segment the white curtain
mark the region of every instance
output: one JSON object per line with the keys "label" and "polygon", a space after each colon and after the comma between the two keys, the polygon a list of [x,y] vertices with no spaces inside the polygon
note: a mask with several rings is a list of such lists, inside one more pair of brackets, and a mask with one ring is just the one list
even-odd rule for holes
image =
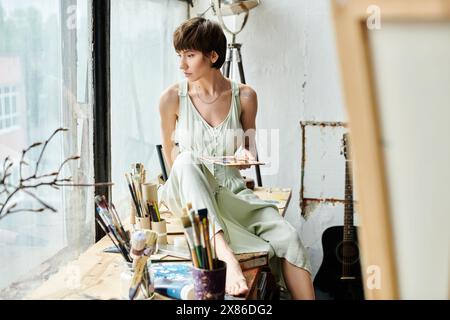
{"label": "white curtain", "polygon": [[112,179],[115,184],[112,189],[113,201],[122,217],[128,216],[130,207],[129,193],[124,174],[130,171],[132,163],[143,163],[147,171],[147,180],[152,180],[161,172],[156,151],[156,144],[161,144],[158,102],[162,91],[170,85],[181,79],[181,73],[178,68],[178,60],[172,44],[172,35],[178,25],[187,18],[187,3],[176,0],[162,0],[158,1],[138,0],[113,0],[111,5],[111,84],[112,130],[111,134],[112,154]]}
{"label": "white curtain", "polygon": [[[0,131],[0,161],[9,156],[14,163],[12,175],[8,182],[17,186],[19,180],[19,162],[23,149],[36,142],[43,142],[59,127],[69,128],[68,132],[58,134],[47,147],[40,162],[38,176],[56,171],[65,158],[79,154],[80,160],[69,162],[63,168],[61,178],[72,177],[74,183],[93,183],[92,124],[92,62],[90,58],[91,34],[85,31],[90,29],[91,1],[61,0],[22,1],[2,0],[0,6],[0,116],[2,124]],[[48,187],[42,187],[28,190],[53,207],[58,212],[19,212],[0,217],[0,299],[21,298],[40,284],[67,262],[75,258],[94,242],[93,188],[75,187],[56,189]],[[42,205],[27,194],[18,192],[8,204],[17,203],[17,209],[40,209]],[[24,166],[22,175],[25,179],[34,173],[41,147],[37,147],[26,155],[28,165]],[[0,185],[0,207],[9,207],[5,203],[7,195]],[[77,92],[77,88],[84,88],[83,100]],[[49,179],[26,182],[33,185]],[[6,115],[12,121],[3,121]]]}

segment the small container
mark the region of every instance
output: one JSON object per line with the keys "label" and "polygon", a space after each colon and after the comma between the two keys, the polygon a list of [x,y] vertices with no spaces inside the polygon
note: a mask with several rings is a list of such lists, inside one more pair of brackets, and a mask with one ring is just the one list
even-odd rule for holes
{"label": "small container", "polygon": [[142,184],[142,188],[143,198],[144,203],[150,202],[151,203],[155,202],[158,203],[158,184],[150,182],[148,183],[146,183]]}
{"label": "small container", "polygon": [[[134,274],[134,270],[130,262],[123,261],[122,267],[122,271],[120,275],[120,286],[121,298],[125,300],[129,300],[129,292],[132,281]],[[149,300],[153,299],[154,295],[154,291],[153,280],[152,276],[150,272],[150,258],[147,262],[147,270],[149,271],[150,279],[150,284],[149,289],[146,293],[142,288],[142,284],[137,295],[134,300]]]}
{"label": "small container", "polygon": [[[134,270],[132,267],[132,263],[124,261],[123,260],[122,267],[122,271],[120,275],[120,290],[121,294],[120,295],[122,299],[128,300],[129,298],[129,291],[134,272]],[[138,297],[136,298],[139,298],[139,294]]]}
{"label": "small container", "polygon": [[146,229],[151,229],[151,221],[149,216],[145,217],[136,217],[136,223],[137,221],[136,228],[141,230]]}
{"label": "small container", "polygon": [[158,235],[157,244],[166,244],[168,243],[167,238],[167,227],[166,222],[164,219],[160,219],[162,220],[158,222],[152,221],[151,224],[151,229],[157,233]]}

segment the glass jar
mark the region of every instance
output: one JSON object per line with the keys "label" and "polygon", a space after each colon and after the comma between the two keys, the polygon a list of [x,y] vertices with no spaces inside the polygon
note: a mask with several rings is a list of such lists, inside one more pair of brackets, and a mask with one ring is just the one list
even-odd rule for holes
{"label": "glass jar", "polygon": [[[129,300],[129,294],[132,281],[134,274],[134,269],[132,263],[123,261],[122,266],[122,271],[120,275],[120,285],[121,291],[120,289],[122,299]],[[153,299],[154,295],[154,291],[153,280],[150,272],[150,268],[151,262],[149,258],[146,265],[148,276],[149,281],[148,286],[148,290],[144,290],[144,280],[142,280],[139,290],[137,294],[134,299],[137,300],[148,300]]]}

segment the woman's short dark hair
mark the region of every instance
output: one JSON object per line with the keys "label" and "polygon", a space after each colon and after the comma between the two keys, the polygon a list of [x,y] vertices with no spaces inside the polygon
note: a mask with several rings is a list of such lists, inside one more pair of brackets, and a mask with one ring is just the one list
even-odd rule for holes
{"label": "woman's short dark hair", "polygon": [[175,31],[173,35],[173,41],[174,47],[177,52],[185,50],[197,50],[208,56],[213,50],[218,54],[218,60],[211,66],[219,70],[225,61],[227,42],[225,35],[220,25],[216,22],[200,17],[194,17],[183,22]]}

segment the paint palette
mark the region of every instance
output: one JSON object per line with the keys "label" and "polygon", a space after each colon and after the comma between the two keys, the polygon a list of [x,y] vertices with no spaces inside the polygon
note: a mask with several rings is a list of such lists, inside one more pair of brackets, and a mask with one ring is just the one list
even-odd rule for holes
{"label": "paint palette", "polygon": [[225,166],[229,166],[256,165],[265,165],[266,163],[255,160],[241,159],[235,156],[226,156],[214,157],[206,156],[202,156],[199,158],[207,162]]}

